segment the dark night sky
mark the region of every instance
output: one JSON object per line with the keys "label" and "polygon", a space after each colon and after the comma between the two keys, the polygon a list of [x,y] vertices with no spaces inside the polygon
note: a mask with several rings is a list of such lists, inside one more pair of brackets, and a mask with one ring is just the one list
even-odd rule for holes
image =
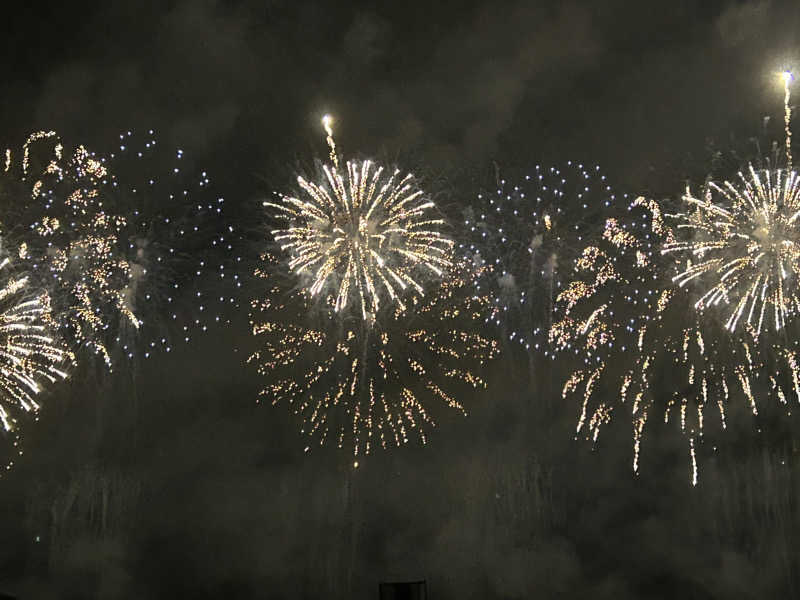
{"label": "dark night sky", "polygon": [[517,166],[551,158],[603,159],[607,169],[634,187],[650,184],[651,170],[682,162],[688,154],[703,149],[707,138],[724,139],[733,132],[751,134],[765,114],[779,114],[781,89],[771,74],[794,60],[800,11],[789,2],[608,2],[601,4],[570,2],[507,2],[502,8],[478,2],[437,2],[434,6],[399,3],[146,2],[106,3],[85,11],[57,4],[45,10],[37,2],[11,12],[3,33],[5,76],[2,132],[14,141],[34,127],[56,128],[67,136],[94,141],[133,126],[154,126],[190,149],[211,156],[218,177],[230,177],[251,193],[255,176],[319,147],[318,118],[325,110],[337,114],[341,144],[360,151],[410,154],[437,173],[491,160]]}
{"label": "dark night sky", "polygon": [[[336,452],[303,456],[287,411],[254,404],[257,387],[239,360],[251,344],[241,315],[229,329],[132,373],[74,381],[48,403],[22,464],[0,484],[0,586],[27,598],[168,598],[377,597],[377,580],[428,577],[431,597],[760,598],[797,594],[798,472],[746,431],[731,434],[731,460],[711,460],[698,491],[688,488],[684,446],[666,436],[639,479],[630,474],[629,430],[614,426],[603,434],[612,440],[596,451],[571,439],[576,407],[552,406],[559,394],[536,381],[529,390],[517,370],[495,367],[493,393],[476,401],[470,418],[445,420],[425,448],[410,447],[374,459],[355,475]],[[318,118],[326,111],[337,115],[337,140],[348,151],[396,158],[434,182],[448,203],[466,203],[494,160],[504,169],[569,158],[602,163],[618,189],[667,196],[681,192],[683,178],[706,173],[705,148],[758,135],[763,117],[782,118],[782,90],[774,72],[800,62],[800,3],[771,1],[427,2],[143,1],[138,2],[68,3],[20,2],[5,10],[0,32],[3,81],[0,143],[15,147],[34,129],[57,129],[68,142],[102,149],[120,130],[153,127],[209,171],[224,196],[246,216],[265,194],[288,181],[297,162],[325,151]],[[118,523],[81,528],[95,493],[112,489]],[[52,538],[54,516],[62,515],[63,536]],[[70,522],[70,497],[82,516]]]}

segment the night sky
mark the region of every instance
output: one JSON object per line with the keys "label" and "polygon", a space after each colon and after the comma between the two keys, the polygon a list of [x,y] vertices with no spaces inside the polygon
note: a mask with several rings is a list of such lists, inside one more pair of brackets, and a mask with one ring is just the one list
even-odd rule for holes
{"label": "night sky", "polygon": [[[630,430],[624,419],[607,428],[596,446],[573,439],[578,406],[560,400],[561,383],[513,352],[488,367],[489,390],[464,399],[470,416],[445,415],[424,446],[415,443],[370,457],[353,471],[351,456],[331,448],[304,454],[295,419],[285,407],[256,403],[261,382],[243,360],[255,348],[247,321],[248,296],[261,291],[251,280],[229,322],[181,347],[108,374],[86,366],[50,393],[14,470],[0,480],[0,591],[22,598],[377,598],[379,581],[427,579],[430,598],[790,598],[800,594],[800,560],[793,544],[800,530],[800,463],[791,430],[761,435],[749,422],[731,428],[713,456],[704,456],[700,485],[691,488],[684,440],[670,427],[653,432],[640,476],[632,474]],[[680,196],[687,180],[698,182],[710,172],[715,148],[753,157],[754,140],[782,140],[783,90],[774,73],[800,64],[800,4],[789,2],[628,2],[416,2],[154,1],[85,4],[28,2],[5,7],[0,42],[3,79],[0,143],[17,149],[32,130],[55,129],[67,143],[110,152],[122,131],[155,129],[161,143],[180,146],[198,170],[208,171],[242,237],[243,277],[258,249],[262,199],[292,183],[298,169],[327,152],[318,119],[325,113],[335,114],[337,142],[347,153],[390,160],[420,175],[440,205],[455,214],[500,173],[569,159],[601,164],[616,189],[661,199]]]}

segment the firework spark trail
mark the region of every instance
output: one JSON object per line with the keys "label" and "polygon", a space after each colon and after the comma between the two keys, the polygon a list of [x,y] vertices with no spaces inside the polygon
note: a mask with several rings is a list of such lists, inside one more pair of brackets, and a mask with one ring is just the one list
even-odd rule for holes
{"label": "firework spark trail", "polygon": [[313,302],[309,289],[292,290],[292,275],[282,271],[285,265],[267,253],[256,275],[265,279],[267,288],[263,298],[252,301],[252,331],[264,345],[247,359],[267,381],[260,395],[274,404],[287,404],[302,420],[302,433],[309,447],[331,440],[340,448],[351,447],[354,457],[370,454],[374,449],[406,444],[414,433],[423,444],[427,441],[427,429],[436,426],[435,413],[445,407],[467,414],[458,396],[487,386],[480,373],[498,354],[497,341],[484,332],[483,315],[489,299],[474,296],[472,267],[459,262],[446,270],[441,285],[430,290],[428,296],[413,295],[402,309],[398,305],[374,327],[361,320],[344,320],[334,311],[335,297],[329,295],[323,309]]}
{"label": "firework spark trail", "polygon": [[782,73],[782,77],[784,84],[784,107],[785,143],[787,163],[787,170],[791,171],[793,167],[792,162],[791,139],[791,117],[790,94],[790,85],[793,80],[793,74],[789,71],[785,71]]}
{"label": "firework spark trail", "polygon": [[329,147],[330,154],[329,155],[331,162],[335,169],[339,170],[339,161],[332,129],[333,121],[333,116],[325,114],[322,119],[322,123],[326,133],[326,141]]}
{"label": "firework spark trail", "polygon": [[299,176],[297,181],[302,193],[297,196],[280,196],[280,202],[264,202],[264,206],[275,211],[277,217],[286,223],[285,227],[272,231],[273,238],[290,257],[290,267],[295,273],[304,277],[312,297],[323,297],[329,289],[336,288],[335,311],[340,312],[355,303],[364,321],[373,321],[386,299],[401,308],[405,306],[403,298],[409,293],[422,293],[424,275],[439,277],[450,265],[449,253],[454,243],[438,231],[443,221],[430,215],[435,207],[416,186],[413,175],[400,176],[399,170],[385,176],[384,169],[368,161],[347,161],[342,173],[333,140],[330,117],[326,116],[323,123],[328,136],[332,165],[323,165],[323,179],[317,183]]}
{"label": "firework spark trail", "polygon": [[718,325],[716,321],[690,309],[693,301],[687,289],[674,286],[667,275],[676,265],[665,260],[659,249],[675,243],[675,232],[666,223],[659,204],[639,198],[632,206],[628,219],[607,219],[602,238],[597,244],[586,248],[576,267],[575,278],[557,300],[559,319],[549,331],[554,344],[564,353],[574,353],[583,365],[574,370],[563,387],[563,397],[578,396],[582,408],[575,431],[596,442],[601,428],[624,406],[629,411],[633,433],[633,469],[639,471],[641,446],[648,425],[657,414],[666,422],[677,421],[690,446],[692,482],[697,483],[697,453],[708,426],[707,406],[717,409],[719,429],[727,428],[726,411],[734,400],[747,407],[754,416],[759,414],[759,405],[772,398],[785,406],[788,396],[799,401],[796,351],[773,340],[752,339],[754,331],[738,334]]}
{"label": "firework spark trail", "polygon": [[[51,318],[49,299],[46,293],[31,291],[27,276],[17,276],[11,273],[11,260],[5,257],[0,263],[0,335],[0,425],[5,434],[13,437],[13,445],[20,455],[17,419],[20,413],[36,413],[40,406],[36,399],[46,386],[66,377],[68,368],[74,357],[53,333],[55,328]],[[5,468],[10,469],[13,464],[13,459]]]}
{"label": "firework spark trail", "polygon": [[492,266],[489,276],[477,285],[493,298],[492,311],[487,318],[502,328],[506,343],[532,352],[543,351],[545,356],[554,357],[547,339],[547,331],[551,325],[554,300],[563,287],[583,246],[595,237],[596,224],[601,213],[612,210],[617,198],[598,165],[590,167],[570,160],[565,165],[548,167],[536,166],[531,173],[514,182],[508,182],[496,173],[496,190],[481,194],[465,209],[463,222],[465,242],[459,245],[459,252],[479,264]]}
{"label": "firework spark trail", "polygon": [[739,185],[726,181],[721,185],[711,182],[702,198],[695,198],[687,187],[684,201],[688,210],[669,216],[676,221],[676,235],[684,234],[682,238],[665,244],[662,253],[672,255],[684,266],[673,279],[681,288],[693,282],[705,290],[694,304],[699,311],[722,304],[731,306],[725,326],[734,331],[739,325],[754,328],[760,336],[765,320],[772,320],[775,330],[782,329],[790,316],[800,308],[798,285],[800,270],[800,181],[795,173],[778,170],[756,171],[751,165],[747,173],[739,173]]}

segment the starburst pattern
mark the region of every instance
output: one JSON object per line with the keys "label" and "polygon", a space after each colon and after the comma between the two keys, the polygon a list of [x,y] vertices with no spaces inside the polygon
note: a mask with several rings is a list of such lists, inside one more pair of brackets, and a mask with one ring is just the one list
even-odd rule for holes
{"label": "starburst pattern", "polygon": [[[11,436],[19,454],[19,435],[16,430],[17,418],[20,413],[36,413],[40,406],[36,398],[48,385],[65,378],[73,357],[60,340],[54,335],[48,294],[30,289],[28,276],[13,274],[11,260],[7,257],[0,261],[0,425],[7,436]],[[11,467],[13,461],[6,466]]]}
{"label": "starburst pattern", "polygon": [[728,306],[726,328],[733,330],[740,326],[754,327],[758,335],[768,319],[776,330],[782,329],[788,320],[800,307],[798,280],[800,269],[800,185],[795,171],[770,170],[756,171],[751,165],[746,173],[739,173],[739,185],[726,181],[721,185],[710,182],[701,198],[697,198],[687,189],[684,199],[686,211],[674,215],[677,233],[685,233],[684,238],[664,245],[663,253],[673,255],[686,266],[673,279],[680,287],[694,282],[705,290],[695,303],[697,309],[702,310],[721,305]]}
{"label": "starburst pattern", "polygon": [[290,256],[290,269],[302,276],[312,297],[321,297],[335,289],[334,309],[341,312],[353,304],[363,320],[373,320],[384,304],[396,303],[401,309],[405,307],[403,297],[410,291],[422,293],[422,279],[426,274],[438,277],[450,264],[448,255],[453,243],[439,231],[443,220],[432,215],[435,206],[417,185],[412,174],[402,175],[399,170],[389,171],[369,161],[347,161],[341,169],[332,135],[330,118],[326,116],[323,122],[327,132],[332,164],[321,166],[322,176],[318,183],[299,176],[297,182],[301,193],[296,196],[280,196],[280,202],[264,202],[266,208],[274,209],[286,225],[272,231],[273,237]]}

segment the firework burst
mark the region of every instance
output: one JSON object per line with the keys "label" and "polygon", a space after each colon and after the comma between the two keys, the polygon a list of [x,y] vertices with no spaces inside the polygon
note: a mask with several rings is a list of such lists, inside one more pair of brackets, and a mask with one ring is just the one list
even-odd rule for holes
{"label": "firework burst", "polygon": [[297,181],[301,192],[298,196],[281,196],[279,203],[265,202],[265,206],[275,210],[286,225],[271,232],[283,251],[290,255],[290,269],[302,277],[312,297],[325,297],[330,290],[335,290],[334,308],[338,313],[354,305],[364,321],[373,321],[383,305],[394,303],[402,309],[406,306],[403,299],[409,292],[423,293],[422,278],[427,274],[439,277],[450,264],[448,256],[453,242],[439,232],[443,220],[430,216],[435,206],[417,186],[412,175],[402,175],[396,170],[389,171],[368,161],[347,161],[341,169],[332,133],[330,116],[322,120],[328,136],[331,164],[322,166],[322,179],[316,183],[299,176]]}
{"label": "firework burst", "polygon": [[427,428],[435,425],[434,409],[443,406],[464,413],[465,408],[458,399],[463,391],[486,386],[479,372],[498,354],[497,342],[484,332],[483,318],[489,301],[475,294],[472,263],[452,260],[453,242],[439,231],[443,220],[430,216],[435,208],[409,175],[401,176],[395,169],[389,175],[370,161],[340,163],[329,117],[323,119],[331,160],[321,168],[320,184],[298,178],[302,194],[297,197],[280,196],[280,202],[264,203],[285,226],[272,231],[278,253],[266,252],[255,275],[268,281],[266,293],[252,302],[251,324],[254,335],[263,341],[263,348],[248,358],[269,381],[261,394],[273,403],[288,403],[303,422],[302,432],[311,444],[334,440],[338,447],[351,447],[355,457],[369,454],[374,448],[405,444],[414,433],[425,443]]}
{"label": "firework burst", "polygon": [[543,351],[545,355],[553,356],[547,341],[547,332],[552,322],[554,300],[563,288],[581,249],[595,236],[596,224],[602,214],[614,205],[616,196],[598,166],[588,166],[570,161],[563,166],[546,168],[537,165],[531,173],[513,183],[497,177],[497,188],[492,192],[478,194],[476,201],[464,211],[465,238],[470,241],[459,245],[460,252],[480,264],[492,266],[488,277],[478,283],[492,298],[492,307],[489,319],[502,328],[506,342],[531,351]]}
{"label": "firework burst", "polygon": [[444,407],[465,414],[465,407],[458,399],[463,391],[471,394],[486,385],[480,373],[498,353],[497,342],[484,331],[483,317],[489,298],[475,296],[471,268],[462,262],[447,268],[442,283],[425,296],[417,294],[408,298],[402,308],[398,303],[375,327],[357,315],[344,318],[336,310],[337,293],[331,292],[322,305],[314,302],[309,288],[292,289],[293,274],[285,271],[285,264],[268,254],[256,275],[266,280],[267,290],[263,298],[252,301],[252,331],[264,345],[248,359],[268,381],[260,395],[274,404],[285,403],[302,419],[302,434],[307,440],[307,448],[331,440],[339,447],[351,448],[356,458],[375,449],[405,444],[413,434],[425,443],[428,428],[436,426],[435,411]]}
{"label": "firework burst", "polygon": [[[67,154],[55,132],[39,132],[29,137],[18,160],[7,151],[5,169],[8,197],[0,219],[7,234],[21,242],[19,257],[51,294],[54,317],[72,344],[94,351],[110,368],[117,350],[132,359],[138,343],[146,357],[158,347],[169,351],[172,338],[167,329],[176,329],[187,342],[193,329],[207,329],[209,321],[220,321],[219,306],[231,303],[239,282],[230,268],[233,230],[222,222],[223,198],[209,198],[209,177],[184,174],[182,151],[160,150],[152,131],[142,140],[129,133],[121,134],[118,149],[101,159],[81,146]],[[197,310],[178,309],[179,298],[182,306],[197,305]],[[212,282],[231,282],[225,290]],[[148,339],[138,342],[144,325]]]}
{"label": "firework burst", "polygon": [[12,443],[20,454],[18,434],[16,430],[17,419],[20,413],[36,413],[39,409],[37,397],[46,386],[66,377],[66,370],[74,358],[58,338],[54,337],[50,309],[49,298],[46,293],[33,291],[29,286],[28,277],[12,274],[11,259],[6,257],[0,263],[0,353],[0,425],[6,434],[13,438]]}
{"label": "firework burst", "polygon": [[[738,182],[708,183],[700,199],[687,190],[683,200],[687,210],[665,216],[657,203],[640,198],[631,205],[628,216],[607,219],[601,240],[585,249],[576,264],[574,279],[558,298],[559,319],[550,330],[551,339],[558,349],[579,355],[583,364],[570,375],[563,388],[563,396],[578,395],[582,407],[576,431],[596,441],[602,425],[610,421],[614,411],[627,405],[633,427],[634,448],[633,467],[638,472],[641,444],[647,424],[655,417],[677,421],[688,439],[692,483],[697,484],[697,445],[704,440],[709,409],[714,409],[720,429],[726,429],[730,407],[743,407],[756,418],[767,408],[777,406],[790,416],[792,403],[800,400],[797,331],[785,331],[800,304],[797,294],[798,250],[797,220],[800,215],[797,175],[792,169],[789,91],[791,73],[783,73],[787,170],[750,168],[739,175]],[[721,305],[728,309],[723,323],[710,308]],[[762,330],[767,320],[772,320],[774,330],[770,336]]]}
{"label": "firework burst", "polygon": [[738,326],[753,327],[759,336],[766,320],[771,320],[775,330],[783,329],[788,318],[800,308],[798,289],[800,268],[800,183],[794,171],[771,170],[757,171],[751,166],[746,173],[739,173],[739,185],[726,181],[721,185],[711,181],[701,198],[694,197],[688,188],[684,197],[686,211],[671,216],[677,221],[676,234],[685,233],[687,237],[666,244],[661,252],[672,255],[685,266],[672,280],[682,287],[693,282],[705,289],[695,304],[695,308],[702,310],[722,304],[729,307],[725,326],[732,331]]}
{"label": "firework burst", "polygon": [[719,430],[727,427],[727,414],[731,405],[742,406],[757,416],[765,399],[773,399],[789,411],[788,399],[800,399],[796,350],[776,340],[761,340],[751,332],[733,332],[690,308],[695,301],[687,289],[672,285],[669,275],[675,265],[662,258],[661,250],[675,243],[674,231],[666,225],[659,205],[640,198],[632,205],[629,218],[608,219],[600,242],[586,248],[577,263],[575,278],[557,300],[559,318],[549,333],[558,349],[578,355],[582,366],[573,371],[563,387],[564,398],[576,395],[581,406],[576,432],[596,441],[602,426],[610,421],[615,411],[626,410],[630,414],[634,444],[633,469],[638,472],[641,446],[647,426],[654,419],[677,423],[688,440],[692,482],[697,483],[697,451],[706,431],[710,412]]}
{"label": "firework burst", "polygon": [[137,329],[140,324],[125,293],[134,275],[119,241],[119,234],[126,226],[126,218],[107,209],[101,190],[109,172],[102,162],[82,146],[66,153],[55,132],[38,132],[30,136],[23,147],[21,162],[14,163],[11,151],[7,152],[6,168],[7,182],[12,183],[13,197],[3,207],[2,221],[7,235],[20,240],[19,258],[51,293],[54,317],[59,321],[66,336],[77,346],[90,348],[110,365],[109,338],[122,329]]}

